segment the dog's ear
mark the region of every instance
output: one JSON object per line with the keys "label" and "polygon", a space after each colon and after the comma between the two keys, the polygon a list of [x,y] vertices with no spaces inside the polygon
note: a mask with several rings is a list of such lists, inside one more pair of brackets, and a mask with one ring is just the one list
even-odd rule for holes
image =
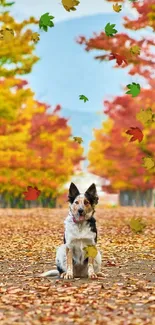
{"label": "dog's ear", "polygon": [[97,204],[99,199],[97,194],[96,185],[93,183],[87,190],[85,193],[86,198],[88,199],[91,204]]}
{"label": "dog's ear", "polygon": [[73,203],[75,199],[80,193],[75,184],[73,183],[71,183],[70,186],[69,190],[68,201],[71,203]]}

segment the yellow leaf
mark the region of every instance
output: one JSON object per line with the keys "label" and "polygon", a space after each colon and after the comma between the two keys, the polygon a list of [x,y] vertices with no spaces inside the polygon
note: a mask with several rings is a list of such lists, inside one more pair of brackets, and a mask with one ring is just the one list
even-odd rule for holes
{"label": "yellow leaf", "polygon": [[155,167],[155,163],[153,159],[154,158],[149,157],[145,157],[143,158],[144,162],[143,166],[147,169],[149,170]]}
{"label": "yellow leaf", "polygon": [[8,28],[3,28],[5,29],[1,29],[0,32],[0,39],[7,41],[11,41],[14,37],[14,31],[13,30]]}
{"label": "yellow leaf", "polygon": [[131,229],[136,232],[140,232],[144,229],[146,225],[143,223],[141,218],[140,217],[138,218],[134,218],[134,217],[130,220],[130,224],[129,224]]}
{"label": "yellow leaf", "polygon": [[81,137],[73,137],[74,141],[80,144],[84,141],[83,140]]}
{"label": "yellow leaf", "polygon": [[82,249],[84,249],[86,254],[85,257],[90,257],[95,258],[98,252],[97,253],[97,249],[96,246],[92,245],[93,246],[89,245],[86,247]]}
{"label": "yellow leaf", "polygon": [[139,56],[140,52],[140,47],[137,45],[135,45],[130,48],[130,52],[133,54],[138,54]]}
{"label": "yellow leaf", "polygon": [[150,126],[147,124],[149,124],[154,121],[153,120],[154,115],[152,113],[152,109],[150,108],[145,109],[147,110],[141,109],[141,111],[140,112],[136,114],[137,121],[138,119],[142,124],[143,122],[144,126]]}
{"label": "yellow leaf", "polygon": [[76,10],[75,6],[78,6],[80,2],[81,1],[73,0],[62,0],[62,4],[66,11],[70,12],[71,10],[74,11]]}
{"label": "yellow leaf", "polygon": [[113,10],[116,12],[120,12],[122,10],[122,6],[117,3],[113,5]]}
{"label": "yellow leaf", "polygon": [[31,37],[34,42],[37,43],[40,39],[40,34],[36,32],[34,32],[33,34],[32,32],[32,37]]}

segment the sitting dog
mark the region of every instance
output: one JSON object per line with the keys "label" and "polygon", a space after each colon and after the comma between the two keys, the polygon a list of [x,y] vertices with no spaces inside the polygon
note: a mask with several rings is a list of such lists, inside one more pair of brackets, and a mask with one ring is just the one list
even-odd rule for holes
{"label": "sitting dog", "polygon": [[70,204],[69,213],[64,223],[65,223],[64,243],[57,249],[56,258],[56,262],[57,270],[53,270],[45,272],[40,276],[52,276],[59,275],[60,278],[69,279],[76,277],[82,278],[83,277],[93,278],[97,278],[97,276],[102,276],[101,269],[101,255],[98,250],[95,258],[91,257],[85,257],[85,253],[84,248],[88,246],[95,246],[97,242],[97,234],[96,221],[94,217],[95,207],[98,202],[98,198],[95,184],[91,185],[84,194],[81,194],[74,183],[70,184],[68,200]]}

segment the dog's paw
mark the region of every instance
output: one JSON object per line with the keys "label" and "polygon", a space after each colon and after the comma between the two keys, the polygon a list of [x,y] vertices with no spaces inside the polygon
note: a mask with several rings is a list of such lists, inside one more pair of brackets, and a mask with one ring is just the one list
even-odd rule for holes
{"label": "dog's paw", "polygon": [[62,273],[60,277],[64,279],[73,279],[73,274],[72,270],[68,270],[67,272]]}
{"label": "dog's paw", "polygon": [[88,278],[91,279],[96,279],[98,277],[97,274],[91,271],[92,272],[88,272]]}
{"label": "dog's paw", "polygon": [[104,277],[104,273],[100,272],[97,272],[97,276],[100,277]]}

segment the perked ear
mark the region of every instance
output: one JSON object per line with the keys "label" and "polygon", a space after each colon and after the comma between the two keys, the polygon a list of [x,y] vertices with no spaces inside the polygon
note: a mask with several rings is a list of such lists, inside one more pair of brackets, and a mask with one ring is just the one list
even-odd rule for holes
{"label": "perked ear", "polygon": [[75,199],[80,193],[75,184],[73,183],[71,183],[70,186],[69,190],[68,201],[71,203],[73,203]]}
{"label": "perked ear", "polygon": [[96,185],[93,183],[87,190],[85,193],[85,195],[92,205],[93,204],[97,204],[99,199],[97,195]]}

